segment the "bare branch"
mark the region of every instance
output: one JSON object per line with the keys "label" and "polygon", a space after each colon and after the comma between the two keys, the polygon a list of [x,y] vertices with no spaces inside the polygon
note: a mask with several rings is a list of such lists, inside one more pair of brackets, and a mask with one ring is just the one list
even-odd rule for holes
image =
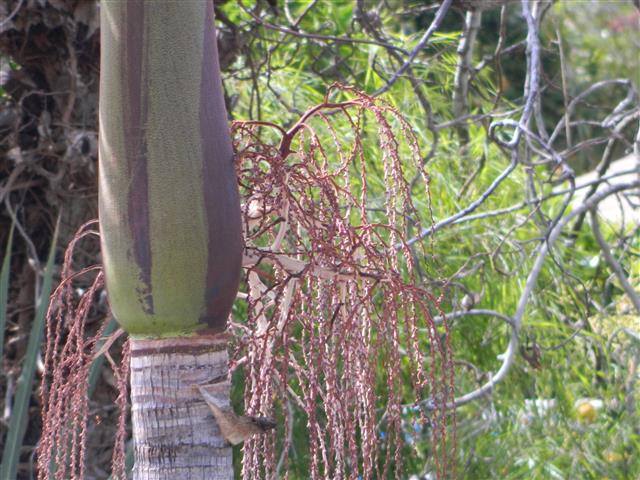
{"label": "bare branch", "polygon": [[596,210],[591,210],[590,214],[592,231],[596,240],[599,245],[606,262],[618,279],[623,289],[633,304],[637,312],[640,314],[640,297],[628,280],[624,271],[619,263],[613,255],[609,246],[601,232]]}
{"label": "bare branch", "polygon": [[499,318],[512,327],[516,322],[509,316],[497,311],[489,309],[472,309],[470,310],[461,310],[434,317],[434,323],[439,324],[458,318],[469,316],[490,316]]}
{"label": "bare branch", "polygon": [[[640,181],[615,185],[599,192],[594,195],[581,205],[561,219],[553,228],[549,234],[546,241],[541,245],[535,261],[519,300],[516,312],[512,318],[512,329],[509,343],[506,351],[501,356],[502,364],[497,373],[491,376],[488,382],[479,388],[473,391],[455,399],[454,403],[448,408],[458,407],[477,399],[491,392],[496,384],[503,380],[513,365],[519,342],[519,334],[526,309],[540,273],[551,248],[560,235],[566,225],[575,217],[591,210],[607,197],[622,191],[640,187]],[[422,400],[421,404],[430,409],[435,408],[431,399]]]}
{"label": "bare branch", "polygon": [[[508,167],[499,174],[481,196],[466,207],[455,214],[421,231],[418,235],[408,240],[406,244],[411,245],[424,238],[433,234],[442,228],[471,213],[486,201],[497,188],[515,169],[519,162],[519,145],[522,133],[526,133],[529,120],[533,112],[536,100],[539,94],[540,68],[540,45],[537,24],[530,10],[528,0],[522,0],[523,12],[528,25],[527,46],[527,78],[525,92],[525,104],[520,119],[515,125],[515,130],[510,140],[506,142],[498,139],[494,133],[497,127],[503,125],[514,125],[510,122],[497,122],[491,125],[490,134],[494,140],[511,151],[511,161]],[[400,244],[395,246],[400,249]]]}
{"label": "bare branch", "polygon": [[[468,100],[468,93],[473,51],[473,47],[481,23],[482,13],[480,10],[468,10],[465,16],[465,23],[462,37],[461,37],[457,51],[459,57],[454,78],[454,86],[452,99],[454,116],[458,118],[469,113]],[[461,124],[457,129],[461,144],[466,145],[469,141],[469,132],[466,124]]]}

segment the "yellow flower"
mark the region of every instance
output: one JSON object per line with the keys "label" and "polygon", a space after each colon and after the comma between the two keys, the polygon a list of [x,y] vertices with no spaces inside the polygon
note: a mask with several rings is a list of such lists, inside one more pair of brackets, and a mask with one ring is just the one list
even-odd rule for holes
{"label": "yellow flower", "polygon": [[597,411],[595,407],[589,402],[585,402],[580,404],[577,408],[576,415],[578,420],[582,423],[586,424],[591,423],[596,419],[597,415]]}
{"label": "yellow flower", "polygon": [[617,452],[614,452],[610,451],[605,454],[605,460],[610,463],[615,463],[623,461],[624,459],[623,455]]}

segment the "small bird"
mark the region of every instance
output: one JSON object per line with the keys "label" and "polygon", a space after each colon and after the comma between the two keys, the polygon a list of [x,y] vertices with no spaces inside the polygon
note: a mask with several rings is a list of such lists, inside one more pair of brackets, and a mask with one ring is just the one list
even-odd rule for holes
{"label": "small bird", "polygon": [[470,311],[480,302],[483,292],[479,293],[471,292],[465,294],[461,301],[460,305],[464,311]]}
{"label": "small bird", "polygon": [[265,433],[270,430],[276,427],[275,421],[268,417],[240,416],[235,413],[231,407],[220,407],[213,395],[205,390],[202,386],[198,385],[198,389],[206,402],[210,407],[225,440],[231,444],[236,445],[243,442],[252,435]]}

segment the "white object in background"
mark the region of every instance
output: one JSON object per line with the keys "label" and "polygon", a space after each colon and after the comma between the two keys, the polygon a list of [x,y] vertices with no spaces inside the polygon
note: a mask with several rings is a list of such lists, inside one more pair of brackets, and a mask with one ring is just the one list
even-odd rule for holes
{"label": "white object in background", "polygon": [[[624,221],[626,225],[640,224],[640,189],[622,191],[615,195],[611,195],[598,204],[598,214],[604,221],[619,225]],[[605,175],[609,176],[619,172],[630,171],[634,172],[615,177],[597,187],[599,192],[608,186],[631,182],[640,179],[640,156],[631,154],[612,162]],[[576,188],[596,180],[598,176],[596,171],[591,171],[576,178]],[[572,203],[575,207],[583,203],[589,188],[584,188],[576,191]]]}

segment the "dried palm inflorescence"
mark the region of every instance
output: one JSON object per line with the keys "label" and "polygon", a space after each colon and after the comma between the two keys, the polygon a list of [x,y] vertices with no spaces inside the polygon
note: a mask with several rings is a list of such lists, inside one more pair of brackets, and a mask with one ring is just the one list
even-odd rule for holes
{"label": "dried palm inflorescence", "polygon": [[[270,478],[287,463],[291,440],[291,417],[286,411],[304,413],[307,423],[311,478],[387,478],[391,474],[400,475],[402,460],[401,414],[403,405],[429,398],[431,408],[422,410],[421,420],[430,426],[438,478],[451,474],[452,453],[455,449],[455,426],[447,428],[447,418],[453,397],[453,373],[448,331],[438,332],[430,313],[439,309],[439,300],[419,285],[415,255],[404,240],[411,229],[420,229],[418,212],[411,197],[429,206],[429,178],[424,171],[416,137],[406,121],[393,106],[350,89],[333,85],[323,104],[308,110],[289,131],[264,122],[239,122],[233,126],[245,224],[248,314],[247,322],[233,324],[239,340],[232,368],[242,364],[246,375],[245,404],[249,414],[274,414],[275,405],[283,406],[284,440],[276,452],[275,433],[245,442],[243,472],[246,479]],[[364,160],[372,138],[377,139],[377,161]],[[274,131],[281,136],[278,146],[260,140]],[[329,101],[330,97],[344,94],[352,99],[343,102]],[[376,170],[381,173],[380,183],[373,185]],[[428,333],[428,341],[417,334],[421,328]],[[418,177],[412,188],[409,175]],[[338,125],[347,125],[346,134]]]}
{"label": "dried palm inflorescence", "polygon": [[[38,457],[38,479],[85,479],[85,466],[89,417],[89,405],[88,393],[90,369],[96,354],[98,343],[106,328],[106,321],[93,334],[87,331],[87,319],[97,294],[104,288],[104,279],[101,265],[95,265],[74,272],[73,265],[73,253],[78,243],[86,237],[99,235],[98,231],[91,228],[98,221],[92,221],[83,225],[68,245],[61,274],[62,280],[51,297],[47,318],[44,364],[44,374],[41,385],[42,417],[43,428],[40,442],[37,449]],[[114,478],[124,478],[124,459],[125,425],[128,400],[128,349],[125,343],[122,360],[118,366],[107,352],[106,356],[111,364],[119,393],[116,402],[119,412],[113,459]],[[95,275],[88,288],[80,290],[74,288],[74,283],[91,274]]]}

